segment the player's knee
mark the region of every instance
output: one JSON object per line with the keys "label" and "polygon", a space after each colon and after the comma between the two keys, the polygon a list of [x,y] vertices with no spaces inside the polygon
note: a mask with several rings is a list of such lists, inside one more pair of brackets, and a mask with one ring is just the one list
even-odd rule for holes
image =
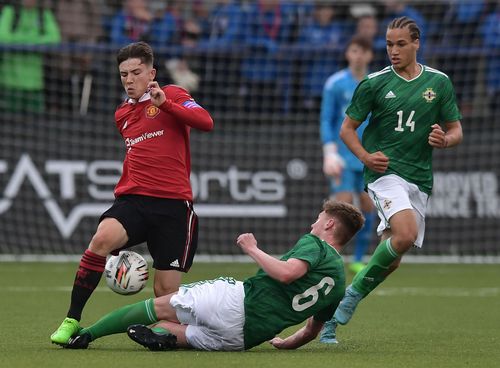
{"label": "player's knee", "polygon": [[97,231],[92,238],[90,243],[90,247],[93,251],[97,251],[101,253],[105,253],[108,254],[115,249],[116,249],[116,245],[114,240],[113,235],[108,232],[104,231]]}
{"label": "player's knee", "polygon": [[178,289],[178,285],[163,284],[159,282],[155,282],[154,287],[154,293],[156,297],[164,296],[177,291]]}
{"label": "player's knee", "polygon": [[411,229],[404,230],[406,231],[401,231],[397,234],[393,234],[391,241],[392,246],[400,253],[405,252],[411,248],[415,243],[417,239],[418,232]]}

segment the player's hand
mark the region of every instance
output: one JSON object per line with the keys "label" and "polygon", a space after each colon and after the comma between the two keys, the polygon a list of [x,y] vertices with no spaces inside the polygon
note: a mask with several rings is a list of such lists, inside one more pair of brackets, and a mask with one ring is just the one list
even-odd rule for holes
{"label": "player's hand", "polygon": [[429,135],[428,140],[429,145],[436,148],[446,148],[447,144],[445,133],[439,124],[435,124],[431,126],[432,129]]}
{"label": "player's hand", "polygon": [[248,251],[254,248],[257,248],[257,241],[255,237],[252,233],[244,233],[239,235],[237,239],[237,243],[242,249],[245,253],[248,253]]}
{"label": "player's hand", "polygon": [[342,174],[343,169],[345,165],[345,163],[341,156],[337,154],[328,154],[324,156],[323,163],[323,171],[326,176],[334,178],[339,178]]}
{"label": "player's hand", "polygon": [[363,162],[370,170],[380,173],[384,173],[387,169],[389,165],[389,158],[382,153],[381,151],[377,151],[377,152],[369,154]]}
{"label": "player's hand", "polygon": [[284,339],[283,339],[279,337],[275,337],[268,342],[273,346],[278,349],[280,349],[284,348],[285,343]]}
{"label": "player's hand", "polygon": [[160,87],[157,81],[152,81],[148,83],[148,89],[150,93],[151,97],[151,101],[157,108],[161,105],[166,101],[166,97],[164,92]]}

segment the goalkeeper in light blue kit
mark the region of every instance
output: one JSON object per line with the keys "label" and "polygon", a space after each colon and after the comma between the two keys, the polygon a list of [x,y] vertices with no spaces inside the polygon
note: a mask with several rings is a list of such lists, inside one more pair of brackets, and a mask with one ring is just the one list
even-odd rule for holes
{"label": "goalkeeper in light blue kit", "polygon": [[[433,148],[445,149],[458,145],[462,140],[461,115],[457,105],[453,86],[449,78],[442,72],[418,63],[416,55],[419,48],[420,30],[416,22],[407,17],[401,17],[393,20],[388,26],[386,34],[386,49],[392,65],[368,76],[357,87],[341,128],[340,136],[347,146],[364,164],[364,179],[368,192],[376,207],[381,221],[377,229],[381,241],[365,268],[354,277],[352,284],[347,287],[345,296],[334,314],[336,321],[341,324],[347,324],[360,301],[378,286],[392,272],[399,266],[402,256],[414,246],[420,248],[424,239],[426,205],[433,186],[432,159]],[[371,116],[360,143],[356,130],[371,112]]]}
{"label": "goalkeeper in light blue kit", "polygon": [[[254,235],[250,233],[240,234],[236,244],[260,266],[257,273],[243,282],[227,277],[182,285],[177,292],[123,307],[108,314],[91,326],[80,331],[65,347],[72,349],[86,349],[90,342],[107,335],[126,332],[132,340],[152,350],[169,350],[177,348],[193,348],[201,350],[239,351],[249,349],[268,340],[277,349],[292,349],[302,346],[315,338],[323,326],[324,322],[330,320],[345,291],[345,276],[343,260],[339,253],[365,222],[362,213],[350,204],[329,199],[325,203],[309,233],[302,236],[292,249],[278,260],[259,249]],[[293,335],[284,339],[275,336],[286,328],[300,323],[306,320],[306,324]],[[153,329],[146,326],[161,321]]]}
{"label": "goalkeeper in light blue kit", "polygon": [[[324,86],[320,119],[320,129],[324,155],[323,166],[323,171],[330,180],[331,196],[338,200],[347,202],[352,204],[356,195],[359,202],[359,206],[363,213],[366,220],[364,228],[357,234],[352,261],[349,266],[349,270],[355,274],[361,270],[364,266],[362,259],[370,243],[370,238],[374,207],[370,198],[364,190],[363,171],[363,165],[359,160],[346,146],[340,139],[340,128],[345,116],[345,111],[350,102],[355,89],[361,80],[366,76],[368,65],[373,57],[372,45],[369,40],[360,36],[355,36],[348,42],[345,53],[345,57],[348,63],[348,67],[339,71],[328,78]],[[365,121],[358,129],[358,135],[361,136],[367,124]]]}
{"label": "goalkeeper in light blue kit", "polygon": [[[345,116],[346,109],[358,84],[367,74],[367,68],[373,57],[372,42],[362,36],[353,36],[345,48],[345,57],[348,63],[348,67],[335,73],[327,79],[323,91],[320,120],[320,130],[324,153],[323,166],[324,173],[330,180],[331,197],[337,200],[352,203],[357,199],[365,219],[365,226],[358,232],[354,245],[354,252],[348,269],[356,275],[364,266],[363,258],[370,244],[372,227],[375,213],[373,204],[368,194],[364,191],[363,170],[363,164],[347,147],[341,140],[339,135],[341,126]],[[320,336],[320,341],[326,343],[336,343],[335,332],[335,321],[326,322]],[[358,129],[358,136],[361,136],[367,124],[365,120]]]}

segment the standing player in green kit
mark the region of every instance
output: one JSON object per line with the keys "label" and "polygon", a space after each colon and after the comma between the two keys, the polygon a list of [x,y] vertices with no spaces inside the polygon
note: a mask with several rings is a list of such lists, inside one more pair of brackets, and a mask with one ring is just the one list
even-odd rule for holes
{"label": "standing player in green kit", "polygon": [[[420,248],[424,239],[426,205],[433,186],[432,159],[433,148],[448,148],[458,145],[462,140],[461,115],[458,108],[452,83],[444,73],[417,62],[417,52],[419,48],[420,30],[415,21],[407,17],[401,17],[393,20],[388,26],[386,36],[387,52],[392,65],[367,76],[357,87],[343,123],[340,134],[347,147],[364,163],[364,179],[366,188],[376,207],[381,221],[377,230],[382,239],[366,267],[356,275],[334,315],[337,323],[347,324],[360,301],[378,286],[392,272],[399,266],[402,256],[413,246]],[[371,117],[360,142],[356,130],[370,113]]]}

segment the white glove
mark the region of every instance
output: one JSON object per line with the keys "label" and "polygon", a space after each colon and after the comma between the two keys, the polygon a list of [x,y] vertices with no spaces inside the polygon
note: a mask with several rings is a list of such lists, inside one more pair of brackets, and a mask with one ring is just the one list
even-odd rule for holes
{"label": "white glove", "polygon": [[337,151],[337,147],[335,143],[328,143],[323,146],[323,153],[324,157],[323,162],[323,171],[325,175],[330,177],[337,178],[341,176],[343,168],[345,167],[345,162],[343,158],[339,155]]}

